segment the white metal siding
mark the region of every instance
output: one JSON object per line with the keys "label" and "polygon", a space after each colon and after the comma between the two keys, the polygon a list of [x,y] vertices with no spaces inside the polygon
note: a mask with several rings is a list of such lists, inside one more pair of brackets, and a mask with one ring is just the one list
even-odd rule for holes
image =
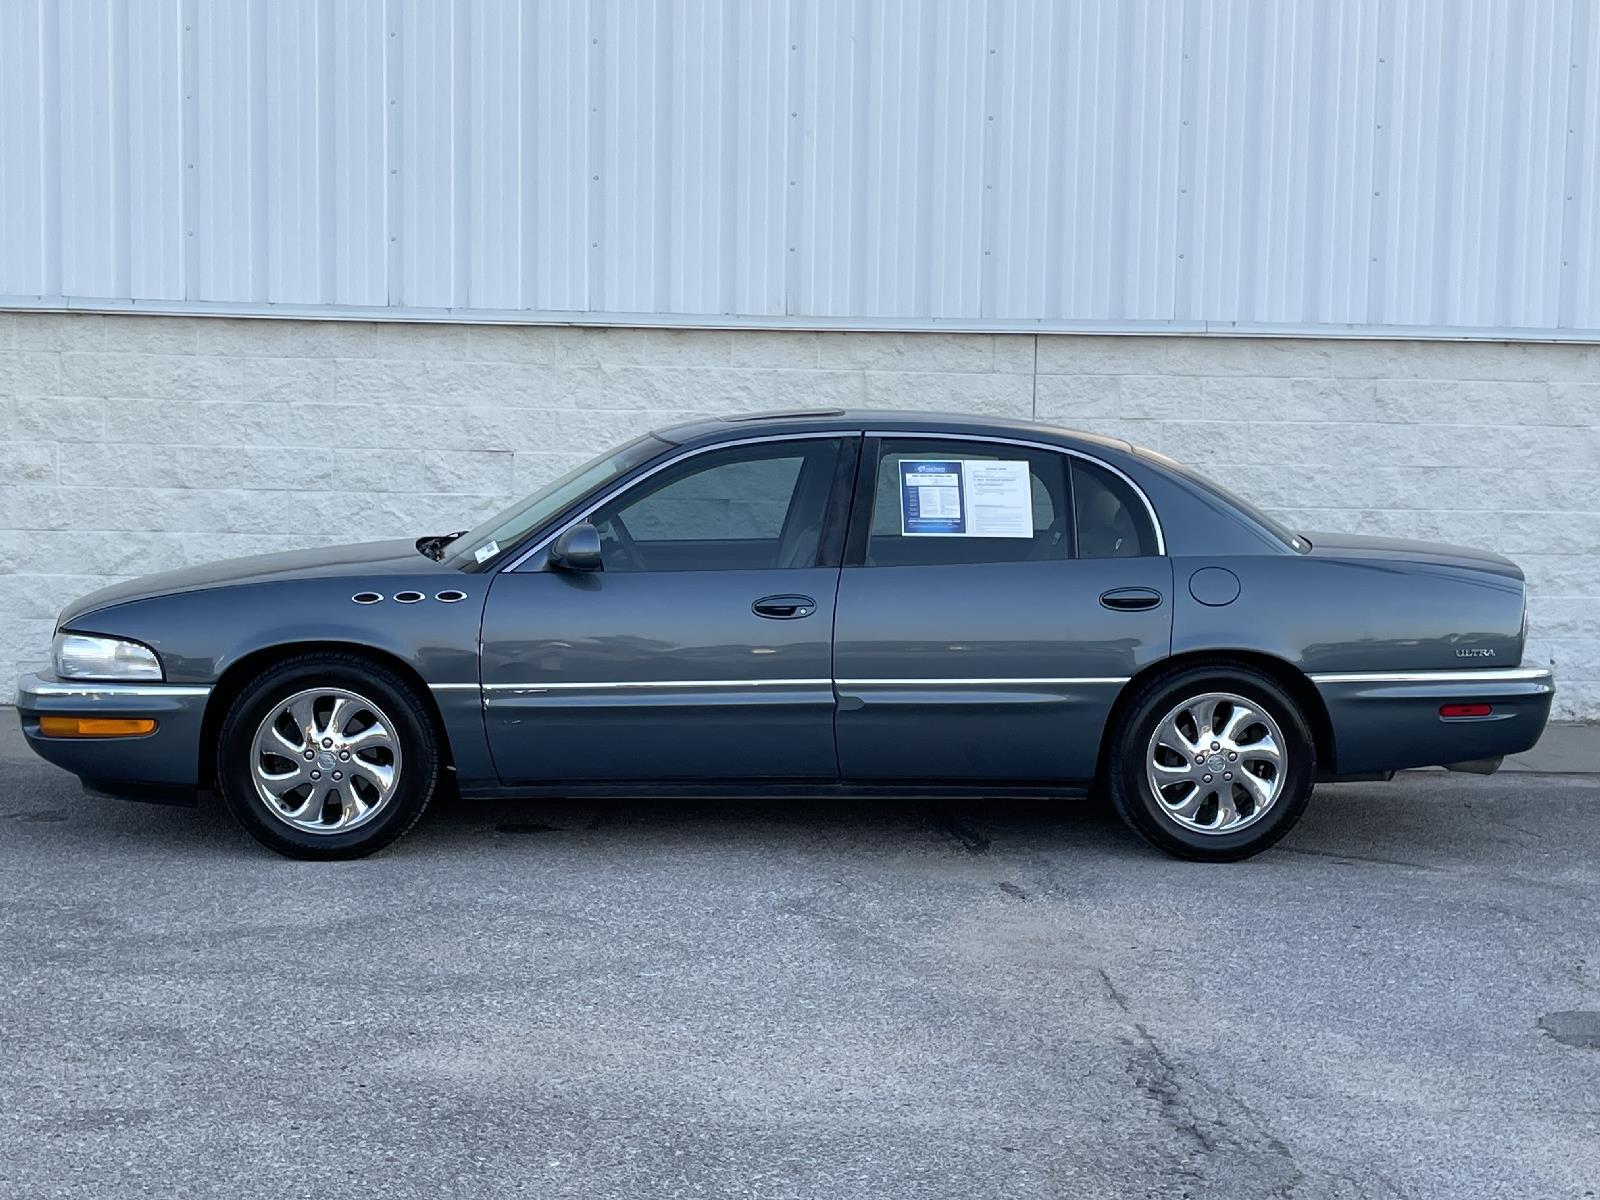
{"label": "white metal siding", "polygon": [[663,0],[5,0],[0,5],[0,305],[588,320],[994,328],[1200,329],[1600,338],[1600,17],[1587,0]]}

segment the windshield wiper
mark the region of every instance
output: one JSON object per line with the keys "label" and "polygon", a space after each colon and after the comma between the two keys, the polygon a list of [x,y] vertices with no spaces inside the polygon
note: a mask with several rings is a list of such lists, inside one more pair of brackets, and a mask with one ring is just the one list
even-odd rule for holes
{"label": "windshield wiper", "polygon": [[415,544],[418,552],[437,561],[442,561],[445,547],[455,540],[463,536],[466,530],[461,530],[448,534],[427,536],[417,539]]}

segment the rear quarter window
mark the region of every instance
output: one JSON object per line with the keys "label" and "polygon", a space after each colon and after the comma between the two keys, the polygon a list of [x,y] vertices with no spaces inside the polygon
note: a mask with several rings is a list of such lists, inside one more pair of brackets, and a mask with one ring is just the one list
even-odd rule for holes
{"label": "rear quarter window", "polygon": [[1086,460],[1073,457],[1071,469],[1078,558],[1090,559],[1151,556],[1158,554],[1157,538],[1148,510],[1132,486],[1118,475]]}

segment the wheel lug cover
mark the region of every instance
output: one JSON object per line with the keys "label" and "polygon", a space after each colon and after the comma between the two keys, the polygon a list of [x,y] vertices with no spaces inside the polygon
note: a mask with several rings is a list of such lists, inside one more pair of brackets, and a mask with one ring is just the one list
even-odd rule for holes
{"label": "wheel lug cover", "polygon": [[1224,779],[1230,781],[1232,780],[1233,776],[1231,772],[1229,772],[1224,774]]}
{"label": "wheel lug cover", "polygon": [[1211,749],[1214,751],[1220,749],[1220,743],[1216,741],[1211,742]]}
{"label": "wheel lug cover", "polygon": [[323,738],[322,742],[323,748],[331,748],[333,744],[331,738]]}
{"label": "wheel lug cover", "polygon": [[320,771],[315,771],[315,770],[311,772],[311,778],[314,780],[319,780],[321,776]]}
{"label": "wheel lug cover", "polygon": [[333,779],[337,781],[342,780],[343,777],[342,772],[334,771],[333,774]]}
{"label": "wheel lug cover", "polygon": [[339,755],[341,760],[348,760],[350,756],[348,750],[342,750]]}
{"label": "wheel lug cover", "polygon": [[[1206,755],[1202,754],[1196,754],[1195,759],[1196,763],[1204,763]],[[310,757],[309,751],[307,756]]]}
{"label": "wheel lug cover", "polygon": [[1212,776],[1209,774],[1205,774],[1203,777],[1203,781],[1208,783],[1212,781]]}
{"label": "wheel lug cover", "polygon": [[1230,761],[1237,760],[1238,756],[1237,752],[1230,752],[1228,756]]}
{"label": "wheel lug cover", "polygon": [[308,748],[304,753],[304,757],[307,761],[314,759],[315,755],[314,751]]}

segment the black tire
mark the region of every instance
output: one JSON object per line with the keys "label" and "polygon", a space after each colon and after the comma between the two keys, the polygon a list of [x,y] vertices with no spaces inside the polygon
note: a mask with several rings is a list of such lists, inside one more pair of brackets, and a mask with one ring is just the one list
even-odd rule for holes
{"label": "black tire", "polygon": [[[1108,747],[1104,778],[1112,804],[1123,821],[1149,843],[1179,858],[1218,862],[1236,861],[1258,854],[1283,838],[1301,817],[1310,798],[1316,776],[1315,742],[1303,713],[1290,695],[1272,678],[1244,664],[1219,664],[1188,668],[1145,682],[1123,710]],[[1169,712],[1186,701],[1210,693],[1224,693],[1244,698],[1273,719],[1282,735],[1284,759],[1282,788],[1258,818],[1232,832],[1205,833],[1189,829],[1169,814],[1149,781],[1146,768],[1152,737]]]}
{"label": "black tire", "polygon": [[[410,682],[384,666],[350,653],[307,653],[284,660],[251,680],[233,700],[220,729],[216,775],[227,807],[245,830],[262,844],[288,857],[312,860],[352,859],[369,855],[402,837],[422,817],[438,787],[442,767],[439,737],[425,701]],[[366,698],[381,708],[393,726],[401,754],[401,768],[392,793],[368,822],[347,831],[321,833],[302,829],[276,816],[257,792],[252,779],[252,746],[257,730],[272,709],[299,692],[319,688],[342,689]]]}

